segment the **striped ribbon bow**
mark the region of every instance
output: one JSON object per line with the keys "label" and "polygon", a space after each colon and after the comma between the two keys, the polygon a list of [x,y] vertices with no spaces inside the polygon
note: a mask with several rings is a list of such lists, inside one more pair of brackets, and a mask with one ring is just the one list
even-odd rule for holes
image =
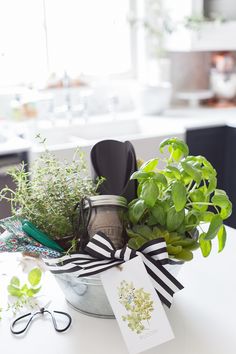
{"label": "striped ribbon bow", "polygon": [[45,260],[45,262],[49,268],[50,271],[55,274],[61,274],[68,273],[78,277],[88,276],[96,274],[123,263],[137,256],[141,257],[143,262],[161,301],[170,307],[172,302],[174,293],[184,288],[170,273],[164,266],[169,263],[168,255],[164,238],[157,238],[159,239],[149,241],[136,251],[125,245],[122,249],[116,250],[110,239],[103,232],[99,232],[94,235],[85,248],[85,253],[80,253],[71,255],[67,255],[57,259]]}

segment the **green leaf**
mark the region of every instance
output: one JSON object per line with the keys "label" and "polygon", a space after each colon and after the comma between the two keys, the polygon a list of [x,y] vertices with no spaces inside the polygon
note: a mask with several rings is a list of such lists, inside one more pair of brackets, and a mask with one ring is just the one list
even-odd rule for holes
{"label": "green leaf", "polygon": [[206,257],[210,254],[212,247],[212,245],[211,240],[206,240],[206,233],[202,233],[199,238],[200,248],[203,256]]}
{"label": "green leaf", "polygon": [[136,233],[131,229],[126,228],[126,231],[129,238],[135,238],[139,236],[137,233]]}
{"label": "green leaf", "polygon": [[133,249],[137,250],[138,249],[142,246],[147,242],[147,240],[141,236],[140,236],[133,238],[129,239],[128,244],[128,246],[132,248]]}
{"label": "green leaf", "polygon": [[154,239],[153,238],[153,233],[151,228],[146,225],[134,225],[133,227],[133,231],[138,234],[145,238],[146,240],[146,241]]}
{"label": "green leaf", "polygon": [[160,184],[159,183],[165,186],[167,185],[167,180],[165,176],[163,175],[165,174],[159,173],[155,173],[153,177],[153,179],[156,183]]}
{"label": "green leaf", "polygon": [[39,268],[35,268],[31,270],[28,275],[28,280],[30,284],[34,287],[38,285],[39,284],[41,280],[42,272]]}
{"label": "green leaf", "polygon": [[156,205],[151,209],[151,213],[154,218],[155,218],[156,222],[163,226],[165,225],[166,221],[166,213],[164,209],[161,205]]}
{"label": "green leaf", "polygon": [[129,220],[134,224],[135,224],[139,221],[143,214],[146,208],[145,203],[143,200],[137,200],[134,204],[129,207],[128,214]]}
{"label": "green leaf", "polygon": [[182,210],[185,206],[187,200],[186,193],[186,189],[182,182],[178,181],[173,184],[171,192],[172,193],[172,197],[176,211],[178,211]]}
{"label": "green leaf", "polygon": [[28,297],[32,297],[36,294],[41,290],[41,287],[37,287],[39,288],[32,288],[28,289],[27,294]]}
{"label": "green leaf", "polygon": [[18,277],[14,276],[13,276],[10,281],[10,284],[14,286],[15,287],[19,288],[20,286],[20,281]]}
{"label": "green leaf", "polygon": [[182,251],[182,247],[180,246],[167,245],[167,251],[169,255],[176,255]]}
{"label": "green leaf", "polygon": [[199,220],[201,213],[198,211],[194,209],[193,209],[189,211],[188,212],[186,216],[185,215],[185,220],[186,228],[189,224],[190,225],[192,229],[194,227],[191,225],[195,225],[199,224]]}
{"label": "green leaf", "polygon": [[184,249],[182,249],[182,251],[176,255],[175,254],[175,258],[176,258],[183,261],[191,261],[193,258],[193,254],[190,250]]}
{"label": "green leaf", "polygon": [[222,225],[222,219],[220,215],[218,214],[217,214],[213,216],[211,221],[207,232],[205,238],[205,240],[210,240],[214,238],[217,234]]}
{"label": "green leaf", "polygon": [[183,248],[186,250],[192,251],[197,250],[200,246],[199,242],[195,241],[192,245],[186,246]]}
{"label": "green leaf", "polygon": [[144,200],[147,206],[152,207],[154,206],[158,197],[159,191],[159,190],[156,184],[153,180],[148,180],[144,182],[142,186],[142,190],[140,196],[140,198]]}
{"label": "green leaf", "polygon": [[[200,203],[205,202],[203,203],[209,202],[209,196],[203,193],[200,189],[197,189],[190,193],[189,192],[189,196],[192,202],[196,203]],[[194,203],[193,208],[200,211],[206,211],[208,209],[208,205],[207,204],[205,205],[199,204],[195,204]]]}
{"label": "green leaf", "polygon": [[196,156],[193,157],[193,158],[200,163],[204,165],[205,169],[204,167],[205,173],[206,173],[207,170],[208,176],[212,175],[216,176],[217,175],[216,171],[210,162],[204,157],[200,155]]}
{"label": "green leaf", "polygon": [[167,213],[167,221],[166,223],[168,231],[173,231],[177,229],[182,223],[184,221],[185,215],[184,209],[178,212],[176,211],[174,206],[170,208]]}
{"label": "green leaf", "polygon": [[20,297],[22,296],[22,294],[21,290],[17,287],[13,286],[14,285],[9,284],[7,288],[8,292],[11,296]]}
{"label": "green leaf", "polygon": [[147,217],[147,225],[150,226],[155,226],[157,224],[157,220],[155,218],[152,214],[149,214]]}
{"label": "green leaf", "polygon": [[187,247],[192,245],[195,244],[195,240],[190,238],[186,238],[188,237],[184,238],[180,240],[173,242],[172,245],[177,246]]}
{"label": "green leaf", "polygon": [[181,179],[181,173],[177,167],[171,165],[167,165],[166,169],[162,172],[168,177],[174,179],[179,179],[177,180]]}
{"label": "green leaf", "polygon": [[157,159],[152,159],[144,163],[140,168],[141,171],[148,172],[152,171],[156,168],[158,163],[158,159],[156,158]]}
{"label": "green leaf", "polygon": [[232,204],[224,190],[216,189],[214,195],[211,200],[214,205],[219,206],[221,209],[220,214],[223,220],[227,218],[231,215],[232,211]]}
{"label": "green leaf", "polygon": [[207,191],[209,195],[210,194],[215,190],[217,185],[217,181],[216,177],[212,175],[212,176],[209,177],[209,182]]}
{"label": "green leaf", "polygon": [[155,172],[144,172],[139,170],[139,171],[134,172],[131,176],[130,179],[134,180],[135,179],[141,180],[143,179],[147,179],[151,177],[155,176]]}
{"label": "green leaf", "polygon": [[216,189],[213,197],[212,198],[212,202],[216,205],[220,206],[221,208],[225,208],[227,207],[229,203],[229,199],[225,192],[225,191],[218,189]]}
{"label": "green leaf", "polygon": [[224,249],[226,242],[226,230],[224,225],[222,225],[218,232],[217,237],[218,235],[218,252],[220,252]]}
{"label": "green leaf", "polygon": [[193,165],[188,162],[184,161],[181,161],[181,165],[186,173],[199,185],[202,179],[201,174],[198,169],[193,166]]}
{"label": "green leaf", "polygon": [[21,292],[26,294],[28,290],[28,288],[27,284],[24,284],[21,289]]}
{"label": "green leaf", "polygon": [[212,212],[206,211],[202,213],[200,213],[200,220],[206,222],[211,222],[211,221],[215,214]]}
{"label": "green leaf", "polygon": [[185,156],[185,157],[189,154],[189,150],[187,144],[183,141],[175,137],[176,138],[171,138],[163,140],[161,143],[159,148],[161,153],[163,152],[163,148],[166,146],[170,146],[174,149],[172,150],[177,150],[177,149],[181,151],[183,156]]}

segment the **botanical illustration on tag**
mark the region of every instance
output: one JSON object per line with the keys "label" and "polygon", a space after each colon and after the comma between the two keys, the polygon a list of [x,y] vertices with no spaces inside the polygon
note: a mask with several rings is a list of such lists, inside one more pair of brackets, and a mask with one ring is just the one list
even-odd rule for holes
{"label": "botanical illustration on tag", "polygon": [[126,322],[130,330],[135,332],[138,334],[150,329],[150,320],[154,309],[153,305],[154,305],[153,301],[149,292],[145,292],[143,288],[135,288],[133,282],[128,282],[123,280],[118,288],[119,302],[123,305],[125,309],[127,314],[122,316],[122,320]]}
{"label": "botanical illustration on tag", "polygon": [[101,279],[107,296],[127,346],[130,353],[135,354],[143,351],[175,338],[164,309],[140,256],[138,256],[118,266],[101,273]]}

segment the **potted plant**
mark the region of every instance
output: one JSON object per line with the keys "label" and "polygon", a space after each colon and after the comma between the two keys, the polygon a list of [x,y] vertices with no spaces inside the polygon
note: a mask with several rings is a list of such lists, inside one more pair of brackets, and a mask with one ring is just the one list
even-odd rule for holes
{"label": "potted plant", "polygon": [[[154,158],[142,164],[137,172],[130,177],[138,181],[137,198],[130,202],[128,212],[128,224],[127,231],[129,238],[129,245],[133,248],[137,249],[149,240],[164,236],[166,241],[169,258],[182,261],[190,261],[193,257],[193,250],[200,248],[204,258],[210,254],[212,246],[212,240],[217,237],[219,252],[223,250],[226,240],[226,232],[223,221],[231,215],[232,205],[225,191],[217,188],[217,175],[216,171],[209,161],[204,156],[190,156],[188,146],[182,141],[177,138],[171,138],[163,141],[160,145],[160,153],[167,147],[169,154],[168,159]],[[164,162],[164,168],[159,168],[159,161]],[[207,229],[202,228],[203,224],[209,224]]]}
{"label": "potted plant", "polygon": [[83,153],[77,149],[71,163],[65,161],[61,162],[50,152],[46,149],[38,159],[33,164],[28,173],[23,165],[8,172],[17,186],[15,190],[6,187],[0,191],[0,199],[7,199],[11,204],[12,214],[21,220],[26,219],[38,229],[60,244],[66,251],[70,248],[76,250],[79,235],[74,226],[76,215],[75,205],[85,197],[96,195],[98,187],[103,179],[98,179],[96,183],[89,177]]}

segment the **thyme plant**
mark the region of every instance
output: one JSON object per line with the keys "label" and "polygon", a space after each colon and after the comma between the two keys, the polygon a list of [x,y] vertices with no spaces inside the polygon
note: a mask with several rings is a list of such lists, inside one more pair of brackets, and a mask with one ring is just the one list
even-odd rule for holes
{"label": "thyme plant", "polygon": [[71,163],[66,161],[62,162],[57,159],[50,151],[46,150],[33,164],[29,172],[26,171],[24,163],[19,167],[9,171],[9,173],[16,185],[16,189],[13,190],[8,187],[3,188],[0,193],[0,203],[2,198],[8,200],[11,204],[12,213],[31,222],[38,228],[54,239],[58,239],[67,236],[73,235],[73,223],[75,215],[74,207],[83,197],[95,195],[98,187],[102,181],[100,178],[95,184],[88,175],[87,168],[83,153],[77,149]]}

